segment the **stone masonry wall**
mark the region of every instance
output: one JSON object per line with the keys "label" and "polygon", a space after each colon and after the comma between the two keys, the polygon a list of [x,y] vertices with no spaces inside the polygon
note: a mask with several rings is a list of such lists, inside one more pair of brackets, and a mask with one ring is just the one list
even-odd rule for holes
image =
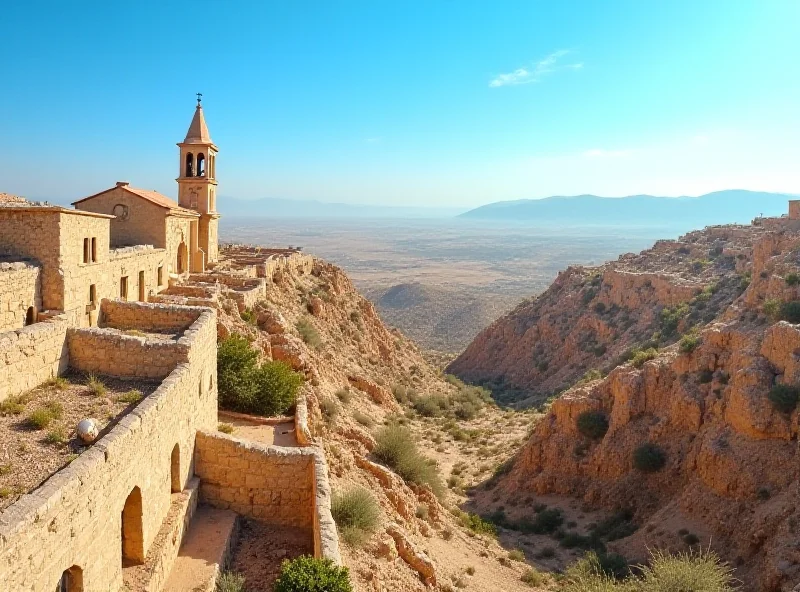
{"label": "stone masonry wall", "polygon": [[206,309],[186,332],[191,339],[188,361],[178,365],[154,393],[143,400],[108,433],[40,487],[0,513],[0,589],[36,592],[54,590],[62,572],[75,565],[83,569],[84,592],[108,592],[122,588],[121,553],[121,513],[129,494],[139,487],[142,503],[141,530],[145,553],[149,549],[170,507],[171,493],[172,451],[177,444],[180,452],[179,477],[184,486],[193,475],[193,454],[197,430],[215,430],[217,423],[216,360],[216,314]]}
{"label": "stone masonry wall", "polygon": [[31,306],[37,312],[42,309],[40,277],[40,267],[36,263],[20,261],[16,262],[0,262],[0,332],[25,327],[27,312]]}
{"label": "stone masonry wall", "polygon": [[67,355],[66,336],[68,329],[68,322],[63,314],[17,330],[0,333],[0,401],[31,389],[53,376],[63,373],[67,367]]}
{"label": "stone masonry wall", "polygon": [[263,521],[278,524],[312,529],[314,524],[314,477],[313,454],[308,453],[310,449],[270,446],[239,440],[216,432],[202,433],[197,435],[195,469],[201,481],[200,496],[203,502]]}
{"label": "stone masonry wall", "polygon": [[121,329],[160,330],[186,330],[203,313],[205,309],[194,307],[182,307],[125,302],[114,300],[109,300],[102,303],[102,314],[100,320],[100,326]]}

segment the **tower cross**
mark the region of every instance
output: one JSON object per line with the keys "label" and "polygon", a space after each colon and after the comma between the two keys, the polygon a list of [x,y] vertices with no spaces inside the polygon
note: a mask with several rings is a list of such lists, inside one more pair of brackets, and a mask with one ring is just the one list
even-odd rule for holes
{"label": "tower cross", "polygon": [[196,93],[197,97],[197,101],[199,107],[201,103],[202,93],[198,93],[200,92]]}

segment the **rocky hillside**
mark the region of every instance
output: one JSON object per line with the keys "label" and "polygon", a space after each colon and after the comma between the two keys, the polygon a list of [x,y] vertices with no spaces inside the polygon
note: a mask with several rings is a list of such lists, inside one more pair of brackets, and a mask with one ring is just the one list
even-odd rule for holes
{"label": "rocky hillside", "polygon": [[[317,443],[325,448],[335,496],[359,486],[370,492],[380,505],[379,527],[359,544],[342,543],[342,552],[356,591],[426,591],[426,582],[442,591],[465,586],[474,590],[497,591],[536,590],[520,580],[529,566],[507,560],[508,553],[494,538],[479,536],[462,525],[455,505],[465,497],[446,490],[437,498],[429,488],[409,483],[374,458],[375,434],[390,418],[401,422],[411,429],[443,480],[454,464],[475,466],[457,480],[462,485],[474,484],[489,477],[498,462],[509,455],[508,446],[490,453],[482,447],[478,466],[478,441],[462,442],[481,431],[487,444],[494,433],[501,439],[515,438],[519,447],[528,426],[490,406],[471,412],[471,421],[450,425],[451,435],[442,430],[437,419],[416,419],[408,397],[432,397],[441,402],[457,396],[462,386],[445,381],[440,371],[427,364],[415,345],[398,332],[385,328],[371,303],[361,296],[341,269],[317,259],[310,275],[280,273],[268,288],[267,299],[250,310],[239,311],[233,301],[226,301],[220,314],[219,335],[221,339],[234,332],[247,335],[255,347],[263,351],[265,359],[284,360],[307,377],[303,390],[308,402],[310,422]],[[403,406],[393,392],[402,394]],[[466,457],[470,449],[475,459]]]}
{"label": "rocky hillside", "polygon": [[500,401],[525,405],[537,404],[580,381],[588,371],[606,373],[641,350],[663,347],[675,342],[690,327],[701,327],[714,320],[742,294],[750,279],[754,246],[767,232],[763,226],[723,226],[690,233],[675,241],[659,241],[651,248],[639,254],[627,254],[600,267],[571,267],[561,273],[549,288],[538,297],[525,301],[481,332],[447,370],[464,379],[489,386]]}
{"label": "rocky hillside", "polygon": [[[800,460],[798,452],[800,369],[800,224],[786,218],[762,220],[757,226],[712,228],[687,235],[677,242],[660,242],[652,249],[595,269],[569,269],[539,299],[525,304],[484,332],[452,366],[460,374],[484,380],[501,379],[524,394],[548,393],[578,381],[555,400],[490,496],[496,504],[519,506],[519,500],[553,496],[580,501],[586,509],[606,508],[626,515],[625,529],[608,547],[632,560],[645,560],[647,547],[679,551],[710,545],[736,568],[736,575],[748,592],[791,592],[800,584]],[[618,365],[624,350],[637,345],[646,350]],[[591,367],[602,370],[579,380]]]}

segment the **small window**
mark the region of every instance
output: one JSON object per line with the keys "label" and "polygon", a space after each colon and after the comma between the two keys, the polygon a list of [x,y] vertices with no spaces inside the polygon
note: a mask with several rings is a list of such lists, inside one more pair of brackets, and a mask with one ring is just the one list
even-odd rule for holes
{"label": "small window", "polygon": [[64,572],[60,578],[55,592],[83,592],[83,578],[82,569],[77,566],[73,566]]}
{"label": "small window", "polygon": [[83,263],[90,263],[90,243],[88,238],[83,238]]}
{"label": "small window", "polygon": [[120,297],[126,301],[128,297],[128,276],[124,276],[120,278]]}
{"label": "small window", "polygon": [[159,286],[163,285],[163,266],[159,265],[157,269],[157,285]]}
{"label": "small window", "polygon": [[34,307],[29,307],[27,310],[26,315],[26,319],[25,324],[26,326],[34,324],[36,320],[36,312]]}
{"label": "small window", "polygon": [[96,263],[97,259],[97,239],[93,237],[91,240],[91,261]]}
{"label": "small window", "polygon": [[89,303],[92,304],[96,304],[96,284],[91,284],[89,290]]}

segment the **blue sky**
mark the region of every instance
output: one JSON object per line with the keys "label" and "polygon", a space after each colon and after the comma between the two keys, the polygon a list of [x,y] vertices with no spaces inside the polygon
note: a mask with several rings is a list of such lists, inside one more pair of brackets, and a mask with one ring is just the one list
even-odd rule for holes
{"label": "blue sky", "polygon": [[578,2],[490,1],[247,2],[170,0],[159,2],[12,2],[2,8],[0,82],[0,190],[36,198],[75,199],[122,181],[176,195],[177,147],[192,117],[195,91],[202,92],[210,132],[221,150],[217,169],[221,196],[304,198],[355,203],[472,206],[493,201],[579,193],[693,195],[731,187],[800,193],[800,2],[788,0]]}

